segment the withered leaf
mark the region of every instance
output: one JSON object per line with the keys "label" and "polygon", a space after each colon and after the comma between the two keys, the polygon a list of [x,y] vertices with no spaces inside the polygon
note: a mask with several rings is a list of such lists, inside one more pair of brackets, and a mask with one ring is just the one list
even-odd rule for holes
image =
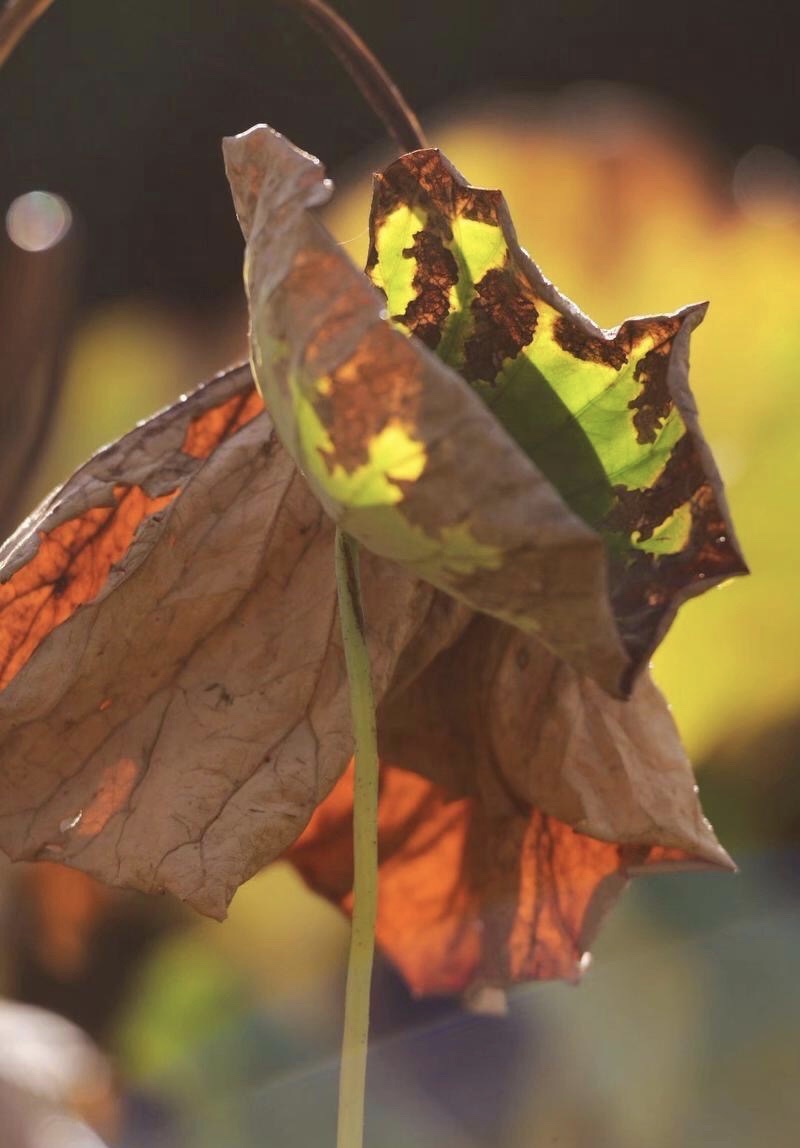
{"label": "withered leaf", "polygon": [[[379,739],[383,765],[379,809],[380,887],[377,940],[416,993],[454,992],[469,986],[501,986],[525,979],[579,979],[596,930],[631,875],[664,869],[733,868],[699,808],[694,778],[665,702],[646,674],[639,679],[629,702],[616,701],[555,657],[535,639],[485,616],[475,615],[453,644],[428,661],[424,633],[409,646],[379,710]],[[310,885],[349,911],[352,891],[352,779],[348,770],[289,854]],[[426,667],[409,680],[404,670],[422,664]]]}
{"label": "withered leaf", "polygon": [[[698,805],[694,777],[667,705],[647,673],[640,677],[628,702],[610,698],[591,680],[555,657],[534,638],[478,614],[448,647],[429,660],[413,641],[399,664],[394,683],[379,708],[380,751],[383,759],[412,769],[458,793],[476,796],[492,815],[507,815],[532,805],[596,838],[626,846],[662,846],[678,850],[699,864],[727,867],[730,861],[715,839]],[[423,669],[404,681],[404,661]]]}
{"label": "withered leaf", "polygon": [[630,873],[654,867],[731,866],[699,808],[691,771],[664,703],[645,673],[633,680],[682,598],[742,567],[717,478],[685,390],[686,346],[697,309],[600,332],[548,285],[518,246],[500,194],[470,188],[435,151],[404,156],[377,181],[369,271],[383,296],[355,269],[309,211],[331,192],[319,163],[265,127],[226,143],[228,169],[246,237],[254,369],[270,404],[266,415],[246,368],[235,369],[139,427],[80,469],[0,550],[0,846],[14,858],[59,860],[115,884],[174,893],[219,917],[239,883],[286,850],[309,882],[347,908],[352,884],[350,726],[346,676],[336,621],[333,557],[334,521],[365,543],[363,586],[383,764],[379,825],[381,880],[378,939],[419,993],[579,974],[591,935]]}
{"label": "withered leaf", "polygon": [[[151,891],[168,889],[205,912],[221,916],[238,884],[303,835],[289,854],[313,885],[345,904],[350,885],[349,802],[345,772],[352,746],[344,667],[336,622],[331,523],[275,436],[245,367],[220,377],[140,426],[86,464],[25,523],[0,552],[0,846],[14,858],[59,860],[115,884]],[[627,703],[618,702],[552,656],[535,638],[470,610],[386,561],[364,555],[363,585],[385,767],[381,805],[381,915],[378,939],[419,992],[535,976],[574,977],[598,916],[635,866],[729,863],[699,811],[689,770],[663,702],[645,679]]]}
{"label": "withered leaf", "polygon": [[[587,967],[589,951],[600,925],[633,874],[730,864],[708,832],[704,851],[713,863],[661,846],[617,845],[576,833],[569,825],[522,801],[504,811],[488,807],[478,795],[466,797],[404,769],[382,765],[379,807],[379,896],[375,937],[415,994],[470,992],[532,979],[578,981]],[[349,912],[352,908],[353,864],[352,831],[352,771],[348,769],[288,854],[309,885]]]}
{"label": "withered leaf", "polygon": [[[109,882],[147,890],[169,889],[209,914],[221,915],[237,886],[291,843],[340,774],[352,749],[346,683],[336,624],[332,555],[333,526],[275,437],[246,367],[216,380],[99,453],[33,515],[0,551],[0,752],[0,846],[14,858],[62,860]],[[371,649],[377,696],[382,695],[400,653],[424,618],[433,590],[387,563],[370,563],[365,600],[374,602]]]}
{"label": "withered leaf", "polygon": [[332,517],[373,552],[394,560],[474,607],[536,635],[557,655],[616,695],[625,696],[683,600],[745,568],[730,526],[717,470],[700,433],[686,380],[689,336],[704,308],[626,322],[616,331],[603,333],[548,283],[518,244],[501,193],[471,188],[434,149],[404,155],[377,178],[371,222],[370,275],[382,293],[374,291],[309,210],[327,200],[331,189],[320,163],[263,125],[224,143],[227,168],[247,244],[245,276],[249,296],[254,370],[283,441]]}
{"label": "withered leaf", "polygon": [[393,560],[465,602],[535,632],[561,656],[619,693],[629,660],[615,626],[608,597],[605,549],[601,538],[570,511],[538,468],[523,454],[465,382],[418,341],[409,339],[385,320],[385,301],[308,209],[323,202],[331,190],[320,163],[265,126],[224,142],[226,166],[247,245],[246,268],[254,371],[282,440],[331,516],[370,551]]}
{"label": "withered leaf", "polygon": [[684,600],[733,575],[747,571],[732,531],[718,470],[703,437],[688,382],[689,338],[707,310],[703,303],[670,314],[629,319],[612,331],[602,331],[554,287],[520,246],[502,193],[471,186],[437,149],[425,149],[400,157],[376,178],[370,221],[369,275],[385,296],[390,314],[401,328],[421,339],[473,387],[525,454],[546,474],[570,508],[604,537],[609,552],[609,585],[615,618],[634,670],[645,664]]}

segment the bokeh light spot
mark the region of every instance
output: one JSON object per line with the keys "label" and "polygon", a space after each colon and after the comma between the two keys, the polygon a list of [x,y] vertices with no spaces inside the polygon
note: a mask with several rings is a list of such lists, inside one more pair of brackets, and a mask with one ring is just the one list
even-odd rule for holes
{"label": "bokeh light spot", "polygon": [[12,242],[24,251],[41,252],[52,248],[65,236],[71,225],[71,214],[68,204],[59,196],[45,191],[31,191],[15,199],[6,213],[6,231]]}

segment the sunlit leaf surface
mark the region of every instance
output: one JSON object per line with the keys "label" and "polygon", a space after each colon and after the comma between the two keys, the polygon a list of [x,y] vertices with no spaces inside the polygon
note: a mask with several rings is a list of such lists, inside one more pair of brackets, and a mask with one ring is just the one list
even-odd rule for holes
{"label": "sunlit leaf surface", "polygon": [[308,210],[329,198],[330,188],[318,163],[263,126],[225,143],[228,172],[248,246],[246,266],[254,368],[283,440],[333,517],[372,551],[390,557],[471,605],[537,634],[552,650],[617,693],[626,693],[685,599],[745,568],[728,522],[718,474],[700,433],[686,380],[689,335],[703,314],[702,306],[650,319],[631,320],[605,334],[548,284],[517,243],[501,194],[469,187],[436,150],[404,155],[376,179],[369,269],[389,312]]}

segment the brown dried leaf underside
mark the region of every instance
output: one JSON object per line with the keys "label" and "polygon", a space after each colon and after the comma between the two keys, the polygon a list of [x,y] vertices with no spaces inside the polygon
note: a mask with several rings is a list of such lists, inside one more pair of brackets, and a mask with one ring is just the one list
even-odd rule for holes
{"label": "brown dried leaf underside", "polygon": [[[453,993],[483,985],[502,986],[527,979],[578,981],[597,928],[627,883],[629,873],[664,867],[664,850],[610,844],[579,835],[563,823],[531,807],[504,815],[491,815],[477,798],[455,798],[451,791],[403,769],[382,765],[379,807],[379,894],[376,938],[383,952],[391,959],[415,994]],[[352,769],[348,769],[287,855],[310,886],[350,913],[352,909],[353,858],[352,841]]]}
{"label": "brown dried leaf underside", "polygon": [[475,616],[447,649],[421,662],[425,666],[413,679],[402,684],[403,661],[399,666],[398,683],[384,699],[379,710],[379,744],[382,758],[418,772],[460,794],[475,795],[492,814],[506,815],[532,805],[593,836],[614,843],[647,847],[656,844],[677,850],[700,865],[730,867],[730,860],[715,838],[698,802],[692,770],[665,701],[646,673],[641,677],[627,703],[610,698],[590,679],[577,673],[532,638],[482,616]]}
{"label": "brown dried leaf underside", "polygon": [[[220,916],[238,885],[292,842],[345,766],[352,749],[346,683],[336,622],[331,523],[280,446],[245,368],[222,377],[121,439],[82,468],[2,549],[0,647],[6,675],[0,699],[0,846],[15,858],[60,860],[110,882],[151,891],[169,889],[204,911]],[[417,628],[435,591],[385,564],[369,564],[367,604],[372,603],[373,666],[378,697],[385,688],[400,652]]]}

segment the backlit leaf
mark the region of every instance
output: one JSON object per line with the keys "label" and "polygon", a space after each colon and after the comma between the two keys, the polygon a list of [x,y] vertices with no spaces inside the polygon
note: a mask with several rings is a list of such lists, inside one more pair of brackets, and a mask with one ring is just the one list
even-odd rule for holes
{"label": "backlit leaf", "polygon": [[[641,676],[627,702],[609,698],[590,678],[580,675],[545,649],[538,640],[478,614],[446,648],[432,657],[416,637],[400,661],[393,685],[379,707],[379,745],[382,759],[415,770],[454,792],[477,795],[492,813],[507,814],[531,805],[594,837],[627,846],[660,846],[675,849],[701,863],[729,868],[731,862],[714,837],[698,805],[694,777],[666,703],[646,672]],[[406,660],[418,670],[406,684],[403,679]]]}
{"label": "backlit leaf", "polygon": [[[415,994],[470,992],[532,979],[578,981],[588,965],[587,955],[599,927],[632,875],[702,865],[679,851],[657,847],[611,844],[576,833],[570,826],[522,802],[501,810],[486,804],[478,794],[466,797],[404,769],[382,765],[379,807],[379,894],[376,939]],[[314,815],[307,829],[287,854],[309,885],[348,912],[352,911],[352,773],[349,769]],[[717,848],[718,865],[725,855]]]}
{"label": "backlit leaf", "polygon": [[[0,846],[14,859],[48,859],[76,865],[107,882],[152,891],[168,888],[207,913],[221,915],[237,886],[291,842],[343,770],[352,751],[346,681],[336,625],[332,525],[275,437],[246,367],[223,376],[135,430],[86,464],[30,518],[0,551]],[[384,563],[367,582],[374,613],[373,673],[379,697],[408,638],[424,617],[434,590]]]}
{"label": "backlit leaf", "polygon": [[[0,847],[15,859],[58,860],[115,885],[170,892],[219,917],[239,884],[302,837],[290,854],[310,883],[345,906],[352,876],[347,768],[352,749],[345,669],[336,622],[332,523],[278,441],[245,368],[220,377],[102,451],[47,500],[0,550]],[[646,679],[621,703],[550,654],[536,638],[468,608],[386,561],[365,554],[362,581],[385,767],[381,808],[381,944],[420,993],[533,977],[576,977],[599,912],[635,867],[730,865],[699,810],[691,774],[663,701]]]}
{"label": "backlit leaf", "polygon": [[477,391],[514,440],[548,477],[571,509],[605,538],[611,561],[611,595],[620,632],[637,665],[649,656],[683,600],[745,569],[732,533],[718,472],[702,437],[687,380],[689,336],[705,314],[705,303],[668,315],[630,319],[613,331],[603,332],[550,284],[518,243],[505,200],[499,191],[471,187],[436,149],[403,155],[375,179],[368,269],[373,282],[384,292],[391,317],[401,328],[421,339]]}
{"label": "backlit leaf", "polygon": [[0,551],[0,847],[14,858],[58,860],[117,885],[172,891],[206,913],[221,916],[236,888],[266,862],[287,852],[312,886],[348,909],[352,883],[350,725],[346,675],[336,618],[333,553],[334,522],[363,541],[363,589],[382,758],[379,941],[417,992],[475,990],[530,978],[578,978],[595,928],[631,873],[654,868],[732,867],[701,812],[692,776],[666,705],[641,668],[684,598],[742,568],[714,465],[700,435],[686,383],[688,338],[703,309],[626,322],[615,332],[599,331],[548,284],[518,246],[500,193],[471,189],[436,151],[404,155],[377,180],[368,281],[313,217],[331,190],[319,163],[265,127],[226,143],[226,161],[247,246],[253,365],[269,407],[267,416],[246,369],[230,371],[102,451],[46,501]]}
{"label": "backlit leaf", "polygon": [[626,693],[685,599],[745,568],[731,531],[717,470],[700,433],[686,382],[689,334],[702,316],[702,306],[651,319],[628,320],[615,332],[603,333],[554,290],[519,247],[500,193],[470,188],[435,150],[404,155],[377,178],[369,270],[388,307],[390,321],[350,261],[307,210],[326,200],[331,190],[320,164],[263,126],[225,143],[228,169],[247,243],[246,278],[250,298],[254,368],[283,440],[333,517],[372,551],[394,559],[472,605],[537,635],[559,655],[615,693]]}
{"label": "backlit leaf", "polygon": [[279,435],[330,515],[372,552],[391,559],[462,600],[535,633],[562,656],[618,692],[629,663],[613,620],[607,590],[605,549],[601,538],[566,507],[553,487],[521,451],[462,379],[417,340],[410,340],[385,320],[384,300],[310,212],[331,194],[321,164],[264,126],[225,142],[225,159],[239,218],[248,240],[245,277],[250,301],[253,368]]}

